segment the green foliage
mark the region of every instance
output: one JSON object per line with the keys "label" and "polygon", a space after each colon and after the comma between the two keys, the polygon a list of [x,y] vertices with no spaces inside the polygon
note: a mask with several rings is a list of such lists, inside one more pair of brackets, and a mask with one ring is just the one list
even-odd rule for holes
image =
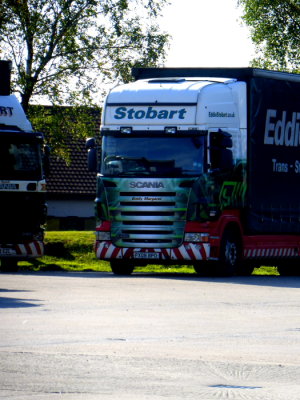
{"label": "green foliage", "polygon": [[21,269],[48,270],[86,271],[110,271],[110,267],[108,263],[97,260],[93,251],[94,233],[87,231],[72,231],[60,232],[51,231],[46,233],[45,242],[45,251],[46,255],[40,259],[34,260],[31,262],[28,261],[18,262]]}
{"label": "green foliage", "polygon": [[255,268],[253,272],[253,275],[262,275],[266,276],[270,275],[271,276],[273,275],[278,276],[280,275],[277,269],[277,267],[270,267],[263,266],[259,268]]}
{"label": "green foliage", "polygon": [[[167,0],[0,0],[0,58],[13,61],[12,80],[13,91],[20,94],[23,108],[30,118],[35,129],[46,133],[48,142],[54,153],[68,160],[67,137],[85,137],[94,135],[95,124],[91,115],[87,110],[100,103],[107,83],[113,81],[129,81],[131,77],[131,68],[138,66],[156,66],[164,60],[168,36],[160,32],[155,20]],[[29,107],[32,102],[36,104],[45,102],[53,106],[52,111],[45,107]],[[73,106],[66,109],[59,108],[63,105]]]}
{"label": "green foliage", "polygon": [[163,61],[168,36],[160,32],[155,20],[167,0],[0,0],[0,28],[1,58],[13,59],[13,91],[18,92],[22,99],[22,105],[26,112],[33,98],[40,103],[45,99],[53,105],[90,105],[100,103],[102,83],[114,80],[129,80],[131,67],[136,66],[154,66]]}
{"label": "green foliage", "polygon": [[51,156],[55,155],[63,159],[68,163],[70,162],[69,145],[70,138],[74,139],[81,138],[91,137],[95,136],[95,129],[99,128],[96,123],[100,124],[100,108],[89,108],[82,106],[65,107],[57,106],[48,107],[42,106],[30,106],[28,110],[28,116],[35,130],[40,131],[46,134],[47,143],[51,149]]}
{"label": "green foliage", "polygon": [[251,28],[251,36],[253,41],[257,47],[257,55],[251,64],[255,67],[295,72],[300,72],[300,0],[238,0],[238,4],[242,6],[244,10],[243,19],[247,25]]}

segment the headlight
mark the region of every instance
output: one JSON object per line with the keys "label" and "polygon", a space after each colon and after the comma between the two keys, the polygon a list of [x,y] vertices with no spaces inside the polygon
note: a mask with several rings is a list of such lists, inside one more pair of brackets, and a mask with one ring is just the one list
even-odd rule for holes
{"label": "headlight", "polygon": [[177,127],[165,127],[165,133],[168,134],[176,134],[177,132]]}
{"label": "headlight", "polygon": [[124,134],[131,134],[132,132],[132,127],[120,127],[120,132]]}
{"label": "headlight", "polygon": [[109,241],[111,238],[110,232],[106,231],[96,231],[96,240],[103,241]]}
{"label": "headlight", "polygon": [[207,233],[185,233],[184,241],[187,242],[208,242],[209,240],[209,234]]}

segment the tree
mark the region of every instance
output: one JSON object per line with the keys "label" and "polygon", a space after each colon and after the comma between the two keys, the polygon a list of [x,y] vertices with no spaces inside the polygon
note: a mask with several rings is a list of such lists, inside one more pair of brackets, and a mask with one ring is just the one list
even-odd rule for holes
{"label": "tree", "polygon": [[251,29],[251,37],[257,48],[257,57],[252,61],[253,66],[272,69],[276,69],[285,71],[300,72],[300,0],[238,0],[238,4],[244,8],[243,20]]}
{"label": "tree", "polygon": [[[129,81],[132,66],[155,66],[164,60],[168,36],[160,32],[155,21],[167,0],[0,0],[0,55],[2,59],[11,59],[13,63],[12,85],[14,92],[19,92],[24,112],[30,112],[29,104],[34,101],[40,103],[46,101],[56,105],[74,105],[78,106],[98,104],[103,93],[103,84],[113,80]],[[43,118],[36,118],[37,122]]]}

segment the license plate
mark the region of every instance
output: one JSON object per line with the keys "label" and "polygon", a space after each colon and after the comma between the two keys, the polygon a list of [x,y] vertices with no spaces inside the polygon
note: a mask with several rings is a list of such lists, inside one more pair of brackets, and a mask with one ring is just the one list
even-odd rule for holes
{"label": "license plate", "polygon": [[139,259],[158,259],[160,258],[160,254],[159,253],[151,252],[135,252],[134,254],[134,258]]}
{"label": "license plate", "polygon": [[16,190],[20,187],[19,186],[18,184],[2,183],[0,185],[0,189],[3,190]]}
{"label": "license plate", "polygon": [[0,248],[0,255],[5,256],[15,255],[16,253],[17,252],[13,249],[9,248]]}

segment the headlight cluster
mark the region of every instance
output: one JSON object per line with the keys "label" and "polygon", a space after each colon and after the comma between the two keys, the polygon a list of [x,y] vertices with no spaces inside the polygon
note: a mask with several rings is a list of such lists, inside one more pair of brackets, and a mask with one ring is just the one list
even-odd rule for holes
{"label": "headlight cluster", "polygon": [[196,233],[190,232],[192,233],[185,233],[184,241],[187,242],[208,242],[209,240],[209,234],[207,233]]}
{"label": "headlight cluster", "polygon": [[106,231],[96,231],[96,240],[103,241],[107,241],[111,240],[111,237],[110,232]]}

